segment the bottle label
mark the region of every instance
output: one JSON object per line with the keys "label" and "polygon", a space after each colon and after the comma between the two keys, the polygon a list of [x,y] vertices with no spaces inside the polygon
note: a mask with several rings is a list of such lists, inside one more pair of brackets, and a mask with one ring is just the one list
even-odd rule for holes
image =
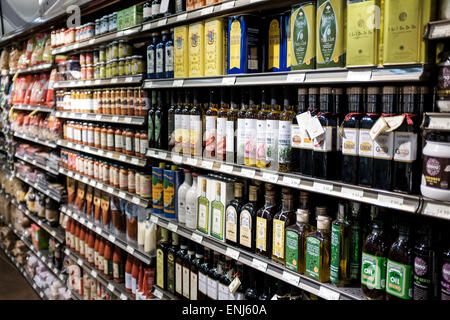
{"label": "bottle label", "polygon": [[268,70],[276,69],[280,69],[280,59],[281,61],[280,52],[280,37],[281,39],[280,30],[280,25],[278,19],[275,18],[270,22],[269,27],[269,32],[268,36],[269,40],[268,53],[269,57],[268,58]]}
{"label": "bottle label", "polygon": [[407,265],[401,264],[388,259],[387,264],[387,277],[386,292],[394,296],[404,299],[412,299],[412,265]]}
{"label": "bottle label", "polygon": [[313,150],[316,152],[331,152],[332,150],[333,134],[333,127],[323,127],[324,131],[324,133],[318,137],[314,139],[313,140]]}
{"label": "bottle label", "polygon": [[301,148],[302,144],[301,132],[300,129],[299,125],[295,124],[292,124],[291,127],[291,148],[295,148],[297,149]]}
{"label": "bottle label", "polygon": [[166,46],[165,49],[165,72],[173,72],[174,68],[173,57],[173,46]]}
{"label": "bottle label", "polygon": [[131,281],[132,277],[130,273],[125,273],[125,288],[127,289],[131,289],[132,287]]}
{"label": "bottle label", "polygon": [[186,226],[187,228],[196,229],[197,227],[197,200],[195,196],[196,195],[191,195],[191,193],[189,193],[189,198],[187,195],[186,200],[186,212],[185,216],[186,222]]}
{"label": "bottle label", "polygon": [[417,144],[418,138],[417,134],[408,132],[395,132],[394,137],[394,161],[405,162],[412,162],[416,160],[417,154]]}
{"label": "bottle label", "polygon": [[280,121],[279,123],[278,146],[278,163],[281,164],[290,164],[291,162],[291,125],[292,125],[291,121]]}
{"label": "bottle label", "polygon": [[307,275],[314,279],[319,280],[320,276],[321,260],[321,251],[320,244],[321,244],[319,240],[313,237],[307,237],[306,242],[306,266],[305,271]]}
{"label": "bottle label", "polygon": [[278,164],[278,155],[279,125],[280,121],[276,120],[267,120],[266,123],[266,167],[273,169],[278,169],[277,162]]}
{"label": "bottle label", "polygon": [[417,255],[414,259],[414,273],[413,286],[414,284],[413,293],[413,300],[428,300],[432,298],[434,294],[433,291],[434,283],[435,279],[434,279],[436,263],[434,251],[429,251],[429,256],[415,254]]}
{"label": "bottle label", "polygon": [[232,206],[228,206],[226,212],[226,239],[230,241],[237,242],[237,213],[236,209]]}
{"label": "bottle label", "polygon": [[442,272],[441,276],[442,278],[441,285],[441,300],[450,300],[450,263],[443,263],[442,268]]}
{"label": "bottle label", "polygon": [[[227,149],[226,150],[227,140],[227,130],[226,132],[227,126],[226,128],[227,123],[226,118],[220,117],[221,118],[217,118],[217,143],[216,147],[217,151],[217,159],[221,160],[225,159],[225,157]],[[234,131],[233,133],[233,138],[234,136]]]}
{"label": "bottle label", "polygon": [[164,69],[164,52],[163,48],[157,48],[156,51],[156,73],[163,73]]}
{"label": "bottle label", "polygon": [[300,148],[302,149],[309,150],[313,150],[314,144],[313,146],[313,142],[308,133],[306,129],[306,127],[299,126],[299,132],[301,141],[301,145]]}
{"label": "bottle label", "polygon": [[190,300],[197,300],[197,278],[198,278],[196,273],[192,272],[190,274]]}
{"label": "bottle label", "polygon": [[239,164],[243,164],[245,155],[246,138],[245,127],[245,119],[238,119],[237,122],[237,159],[242,159],[242,163],[237,163]]}
{"label": "bottle label", "polygon": [[384,257],[379,257],[368,254],[363,252],[361,261],[361,283],[371,289],[376,289],[378,290],[385,289],[386,285],[386,265],[387,259]]}
{"label": "bottle label", "polygon": [[208,277],[207,280],[207,295],[213,300],[217,300],[218,296],[218,282],[215,280]]}
{"label": "bottle label", "polygon": [[284,258],[284,253],[285,247],[284,243],[285,229],[285,222],[277,219],[273,219],[273,247],[272,252],[275,257],[282,259]]}
{"label": "bottle label", "polygon": [[342,154],[345,155],[349,155],[356,156],[358,155],[359,137],[359,130],[357,129],[349,128],[345,128],[343,129],[344,133],[344,137],[342,139]]}
{"label": "bottle label", "polygon": [[340,258],[341,238],[341,233],[340,235],[341,230],[340,226],[334,225],[333,223],[332,227],[331,238],[331,249],[330,272],[330,281],[336,283],[339,281]]}
{"label": "bottle label", "polygon": [[266,240],[267,226],[267,220],[263,218],[259,217],[257,217],[256,226],[256,248],[264,252],[267,250]]}
{"label": "bottle label", "polygon": [[219,283],[218,288],[218,300],[229,300],[230,295],[230,291],[227,285],[225,285],[221,283]]}
{"label": "bottle label", "polygon": [[200,272],[198,274],[198,291],[205,295],[207,294],[207,277],[204,273]]}
{"label": "bottle label", "polygon": [[358,225],[354,224],[356,225],[352,225],[352,236],[351,240],[350,261],[350,279],[354,280],[358,280],[359,278],[360,266],[360,237],[361,229]]}
{"label": "bottle label", "polygon": [[161,130],[161,121],[159,120],[161,120],[157,115],[155,118],[155,141],[158,142],[160,138]]}
{"label": "bottle label", "polygon": [[[164,271],[165,273],[164,266],[164,253],[162,249],[158,249],[156,250],[157,262],[157,277],[156,282],[159,287],[164,288]],[[114,278],[116,278],[115,275]]]}
{"label": "bottle label", "polygon": [[234,147],[234,139],[236,134],[235,131],[234,125],[234,121],[226,121],[226,134],[225,145],[226,153],[231,153],[233,154],[235,152]]}
{"label": "bottle label", "polygon": [[215,157],[216,149],[216,117],[214,116],[206,116],[206,123],[205,144],[205,156],[208,158],[213,158]]}
{"label": "bottle label", "polygon": [[249,248],[253,247],[252,246],[252,218],[250,212],[247,210],[243,210],[240,215],[240,244]]}
{"label": "bottle label", "polygon": [[215,200],[212,204],[212,210],[211,214],[212,214],[211,220],[212,224],[211,229],[211,236],[212,236],[220,240],[223,240],[224,229],[223,231],[224,225],[223,206],[220,202],[216,201]]}
{"label": "bottle label", "polygon": [[371,138],[369,132],[371,131],[368,129],[360,129],[359,132],[359,142],[358,153],[360,157],[373,158],[374,154],[373,142]]}
{"label": "bottle label", "polygon": [[297,272],[299,267],[299,237],[297,233],[292,231],[286,231],[286,267],[290,270]]}
{"label": "bottle label", "polygon": [[257,120],[257,146],[256,157],[257,163],[264,166],[265,168],[266,156],[266,120]]}
{"label": "bottle label", "polygon": [[153,3],[152,6],[152,15],[156,15],[160,14],[160,5],[158,2],[157,4]]}
{"label": "bottle label", "polygon": [[182,150],[183,135],[182,122],[182,115],[176,114],[175,113],[174,120],[175,124],[174,125],[175,128],[174,133],[174,147],[173,151],[176,152],[181,152]]}
{"label": "bottle label", "polygon": [[189,299],[190,295],[190,269],[186,267],[183,266],[183,281],[182,279],[183,285],[183,296],[188,299]]}
{"label": "bottle label", "polygon": [[231,23],[230,32],[230,46],[229,44],[230,59],[229,57],[230,63],[229,70],[233,70],[235,68],[239,70],[241,69],[241,38],[242,34],[240,21],[236,20]]}
{"label": "bottle label", "polygon": [[386,160],[393,160],[394,134],[393,132],[388,132],[390,133],[383,133],[379,134],[377,138],[374,141],[374,158]]}
{"label": "bottle label", "polygon": [[170,251],[167,255],[167,288],[170,292],[174,292],[175,288],[175,255],[171,252]]}
{"label": "bottle label", "polygon": [[144,7],[143,10],[143,16],[144,20],[146,18],[150,18],[152,15],[152,9],[149,5],[148,7]]}
{"label": "bottle label", "polygon": [[190,154],[190,116],[188,115],[181,115],[182,124],[181,129],[182,127],[182,152],[186,154]]}
{"label": "bottle label", "polygon": [[450,172],[448,169],[450,165],[450,159],[446,158],[433,157],[425,155],[423,155],[422,183],[422,185],[429,187],[446,190],[449,190]]}
{"label": "bottle label", "polygon": [[155,51],[153,50],[148,50],[147,53],[147,73],[150,74],[154,74],[155,72]]}
{"label": "bottle label", "polygon": [[190,118],[190,147],[191,149],[190,154],[192,155],[201,157],[202,155],[202,121],[200,117],[200,115],[191,115]]}
{"label": "bottle label", "polygon": [[148,140],[146,139],[140,139],[140,152],[141,154],[145,154],[148,147]]}
{"label": "bottle label", "polygon": [[256,146],[257,124],[257,120],[255,119],[245,119],[245,144],[244,155],[245,159],[248,159],[250,165],[251,164],[256,164]]}
{"label": "bottle label", "polygon": [[205,203],[209,201],[207,199],[202,197],[203,198],[199,198],[198,207],[198,221],[197,226],[198,224],[198,230],[204,232],[204,233],[208,233],[208,224],[209,212],[208,214],[209,209],[209,205]]}
{"label": "bottle label", "polygon": [[122,136],[118,135],[115,135],[115,139],[113,140],[115,140],[114,145],[116,149],[122,149]]}

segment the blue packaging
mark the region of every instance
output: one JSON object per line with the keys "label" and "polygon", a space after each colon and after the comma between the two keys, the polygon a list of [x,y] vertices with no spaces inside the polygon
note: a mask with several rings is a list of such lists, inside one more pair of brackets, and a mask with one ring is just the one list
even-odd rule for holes
{"label": "blue packaging", "polygon": [[177,213],[178,203],[178,187],[183,183],[183,178],[182,171],[178,169],[176,165],[172,165],[170,170],[164,169],[164,180],[163,184],[164,188],[164,216],[169,219],[177,219],[178,217]]}

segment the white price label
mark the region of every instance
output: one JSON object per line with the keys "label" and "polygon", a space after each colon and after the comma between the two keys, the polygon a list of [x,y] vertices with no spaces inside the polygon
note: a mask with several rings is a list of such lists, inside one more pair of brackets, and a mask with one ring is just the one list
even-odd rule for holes
{"label": "white price label", "polygon": [[285,176],[283,178],[283,183],[289,186],[294,187],[299,187],[300,183],[300,179],[296,178],[293,178]]}
{"label": "white price label", "polygon": [[115,237],[115,236],[111,234],[109,235],[108,236],[108,240],[113,243],[114,243],[116,238]]}
{"label": "white price label", "polygon": [[333,190],[333,185],[331,184],[322,183],[315,181],[313,184],[313,188],[319,191],[324,192],[332,192]]}
{"label": "white price label", "polygon": [[220,171],[230,174],[233,172],[234,167],[230,165],[221,164],[220,169]]}
{"label": "white price label", "polygon": [[306,80],[305,79],[306,74],[304,73],[295,73],[291,74],[288,74],[287,77],[287,82],[292,83],[302,83]]}
{"label": "white price label", "polygon": [[198,160],[194,158],[187,158],[186,164],[187,163],[189,165],[193,166],[197,166],[198,162]]}
{"label": "white price label", "polygon": [[96,227],[95,229],[96,233],[98,233],[100,236],[102,233],[102,231],[100,227]]}
{"label": "white price label", "polygon": [[37,256],[39,257],[43,256],[42,255],[40,251],[37,251]]}
{"label": "white price label", "polygon": [[81,44],[78,43],[74,44],[73,49],[78,49],[80,45]]}
{"label": "white price label", "polygon": [[173,162],[176,163],[180,163],[181,165],[182,161],[182,156],[176,155],[172,155],[172,157],[171,157]]}
{"label": "white price label", "polygon": [[78,265],[83,266],[83,261],[80,259],[78,259],[77,262]]}
{"label": "white price label", "polygon": [[54,268],[53,271],[55,274],[59,274],[57,273],[59,272],[57,268]]}
{"label": "white price label", "polygon": [[323,286],[320,286],[320,287],[318,295],[319,296],[327,300],[339,300],[340,294],[339,292],[336,292],[327,288]]}
{"label": "white price label", "polygon": [[341,193],[344,195],[349,197],[353,199],[355,198],[359,198],[360,199],[364,197],[364,192],[363,190],[353,189],[355,188],[342,187],[341,189]]}
{"label": "white price label", "polygon": [[182,87],[184,83],[184,80],[182,79],[178,79],[180,80],[174,80],[173,83],[173,87]]}
{"label": "white price label", "polygon": [[139,205],[140,203],[140,199],[136,197],[133,197],[132,200],[133,203]]}
{"label": "white price label", "polygon": [[127,296],[125,294],[121,293],[120,298],[122,300],[128,300]]}
{"label": "white price label", "polygon": [[96,271],[94,270],[92,270],[91,275],[94,279],[96,279],[98,275]]}
{"label": "white price label", "polygon": [[292,274],[291,273],[287,271],[283,271],[283,280],[293,285],[294,286],[298,286],[298,285],[300,281],[300,277]]}
{"label": "white price label", "polygon": [[214,162],[208,161],[203,161],[202,164],[202,166],[206,168],[206,169],[210,169],[211,170],[213,168],[214,164]]}
{"label": "white price label", "polygon": [[90,40],[89,41],[89,45],[91,45],[95,44],[95,40],[97,39],[92,39]]}
{"label": "white price label", "polygon": [[110,81],[110,83],[117,83],[118,82],[118,78],[112,78]]}
{"label": "white price label", "polygon": [[125,117],[124,120],[124,122],[129,123],[133,122],[132,121],[132,118],[130,117]]}
{"label": "white price label", "polygon": [[127,244],[126,251],[130,253],[130,254],[134,254],[135,249],[132,247],[128,245]]}
{"label": "white price label", "polygon": [[442,204],[438,204],[426,202],[424,206],[423,213],[423,214],[436,217],[448,219],[450,218],[450,206],[448,205]]}
{"label": "white price label", "polygon": [[266,172],[263,172],[262,177],[263,180],[272,183],[277,183],[279,177],[278,174],[274,174]]}
{"label": "white price label", "polygon": [[84,225],[85,223],[85,219],[81,217],[80,216],[80,221],[79,219],[80,223]]}
{"label": "white price label", "polygon": [[405,200],[401,197],[397,197],[381,194],[379,194],[378,197],[378,201],[382,203],[384,205],[388,207],[396,208],[400,208],[400,210],[403,206],[403,201]]}
{"label": "white price label", "polygon": [[92,84],[92,80],[87,80],[86,82],[85,80],[85,85],[88,86],[90,86]]}
{"label": "white price label", "polygon": [[83,149],[85,152],[89,152],[90,150],[89,146],[84,146]]}
{"label": "white price label", "polygon": [[165,160],[167,157],[167,153],[161,152],[158,153],[158,158]]}
{"label": "white price label", "polygon": [[200,244],[202,243],[203,238],[204,237],[196,233],[193,233],[191,237],[191,240]]}
{"label": "white price label", "polygon": [[40,291],[39,294],[42,299],[44,295],[42,291]]}
{"label": "white price label", "polygon": [[111,187],[107,187],[107,190],[105,190],[109,193],[113,193],[114,191],[115,190]]}
{"label": "white price label", "polygon": [[127,77],[125,80],[126,83],[129,83],[133,81],[133,78],[131,77]]}
{"label": "white price label", "polygon": [[157,24],[158,27],[161,27],[166,26],[167,22],[167,18],[162,18],[164,19],[159,20]]}
{"label": "white price label", "polygon": [[72,87],[74,87],[76,85],[76,81],[71,81],[69,85]]}
{"label": "white price label", "polygon": [[126,161],[126,156],[124,155],[120,155],[119,158],[120,161]]}
{"label": "white price label", "polygon": [[110,282],[107,286],[107,289],[112,292],[114,292],[115,286],[111,283]]}
{"label": "white price label", "polygon": [[157,216],[152,215],[150,218],[150,221],[153,223],[157,224],[159,219]]}
{"label": "white price label", "polygon": [[132,158],[131,161],[131,163],[135,165],[139,165],[139,159],[137,158]]}
{"label": "white price label", "polygon": [[167,229],[168,229],[173,232],[176,232],[178,228],[179,227],[175,224],[171,223],[169,223]]}
{"label": "white price label", "polygon": [[88,228],[92,229],[93,227],[93,223],[92,222],[88,222],[87,224]]}
{"label": "white price label", "polygon": [[42,226],[42,222],[43,221],[39,220],[37,221],[39,226]]}
{"label": "white price label", "polygon": [[255,177],[256,171],[252,169],[247,169],[243,168],[242,170],[241,168],[241,174],[245,177],[252,179]]}
{"label": "white price label", "polygon": [[96,120],[101,120],[102,119],[102,115],[97,114],[95,117]]}
{"label": "white price label", "polygon": [[97,152],[99,155],[104,155],[104,151],[100,149],[98,149]]}
{"label": "white price label", "polygon": [[450,130],[450,117],[446,117],[430,116],[430,122],[428,127],[429,129],[446,130]]}
{"label": "white price label", "polygon": [[78,217],[79,219],[78,215],[79,214],[73,214],[73,218],[78,221]]}
{"label": "white price label", "polygon": [[370,81],[372,77],[372,70],[362,70],[355,71],[349,70],[347,76],[347,81],[353,81],[357,82],[364,81]]}
{"label": "white price label", "polygon": [[113,122],[118,122],[119,118],[118,116],[113,116],[112,119]]}
{"label": "white price label", "polygon": [[226,77],[222,78],[222,85],[225,86],[230,86],[234,85],[236,81],[236,77],[235,76],[233,77]]}
{"label": "white price label", "polygon": [[208,6],[210,7],[203,8],[201,11],[200,15],[202,16],[207,15],[212,13],[214,9],[214,6]]}
{"label": "white price label", "polygon": [[156,152],[153,150],[147,150],[147,156],[149,157],[153,157],[157,156]]}
{"label": "white price label", "polygon": [[82,177],[82,182],[87,184],[88,182],[89,184],[89,181],[87,177]]}
{"label": "white price label", "polygon": [[258,259],[254,258],[253,257],[252,263],[252,267],[256,269],[261,271],[262,272],[266,272],[267,268],[267,263],[264,262]]}
{"label": "white price label", "polygon": [[157,288],[156,287],[153,293],[157,298],[161,300],[163,297],[163,293]]}
{"label": "white price label", "polygon": [[232,248],[228,247],[227,247],[226,251],[226,255],[230,257],[235,260],[238,260],[240,253],[240,252]]}
{"label": "white price label", "polygon": [[100,85],[101,84],[101,80],[95,80],[95,85]]}
{"label": "white price label", "polygon": [[121,198],[126,198],[126,193],[122,191],[120,192],[119,192],[118,196]]}
{"label": "white price label", "polygon": [[70,250],[69,249],[65,249],[65,251],[64,251],[66,255],[70,255]]}
{"label": "white price label", "polygon": [[54,237],[56,237],[56,233],[53,229],[51,232],[51,235]]}
{"label": "white price label", "polygon": [[222,11],[227,10],[233,8],[234,8],[235,4],[235,1],[228,1],[230,2],[226,2],[220,5],[220,9],[218,10]]}
{"label": "white price label", "polygon": [[176,22],[182,21],[186,20],[188,15],[187,13],[182,13],[184,14],[179,14],[176,18]]}

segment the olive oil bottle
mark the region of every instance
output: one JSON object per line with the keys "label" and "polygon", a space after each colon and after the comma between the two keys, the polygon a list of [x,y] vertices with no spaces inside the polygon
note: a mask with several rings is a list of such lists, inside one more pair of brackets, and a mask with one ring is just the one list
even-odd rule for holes
{"label": "olive oil bottle", "polygon": [[278,136],[278,164],[280,172],[292,172],[292,151],[291,144],[292,122],[295,117],[295,113],[293,110],[293,106],[291,102],[290,94],[291,92],[288,87],[283,87],[284,103],[284,107],[283,111],[280,116]]}
{"label": "olive oil bottle", "polygon": [[149,148],[154,148],[155,146],[155,122],[156,102],[156,94],[157,94],[155,90],[153,90],[151,94],[152,94],[152,96],[150,108],[148,114],[148,144]]}
{"label": "olive oil bottle", "polygon": [[[242,88],[241,94],[242,92],[241,99],[241,107],[237,114],[237,132],[236,137],[237,135],[236,154],[236,164],[241,165],[246,164],[245,160],[246,144],[246,115],[249,108],[248,104],[249,102],[249,91]],[[237,99],[233,95],[232,98]]]}
{"label": "olive oil bottle", "polygon": [[[220,161],[226,161],[226,153],[227,147],[226,143],[227,137],[227,117],[229,110],[229,106],[226,102],[227,88],[221,88],[220,93],[220,108],[217,115],[217,134],[216,155],[216,159]],[[234,125],[233,128],[233,132],[231,136],[234,139]],[[233,140],[233,146],[234,142]]]}
{"label": "olive oil bottle", "polygon": [[278,101],[279,101],[276,89],[275,87],[271,87],[271,112],[267,115],[266,128],[266,167],[271,170],[277,171],[279,167],[278,160],[278,140],[279,128],[281,112],[281,107]]}
{"label": "olive oil bottle", "polygon": [[215,99],[215,92],[212,88],[209,93],[209,104],[207,109],[205,113],[205,131],[203,137],[202,136],[204,147],[204,157],[212,159],[216,158],[217,136],[217,118],[218,112],[217,105]]}
{"label": "olive oil bottle", "polygon": [[258,107],[256,103],[255,96],[254,88],[250,91],[250,95],[248,108],[245,114],[245,137],[244,160],[244,164],[247,166],[256,167],[256,151],[257,119]]}
{"label": "olive oil bottle", "polygon": [[225,237],[226,243],[233,245],[237,245],[239,240],[239,214],[244,203],[243,198],[243,184],[236,182],[234,185],[234,199],[227,205],[225,215]]}
{"label": "olive oil bottle", "polygon": [[338,286],[346,286],[350,284],[350,276],[351,272],[350,269],[351,241],[351,226],[347,219],[347,208],[345,204],[339,202],[337,219],[332,223],[331,238],[331,251],[330,274],[330,280]]}
{"label": "olive oil bottle", "polygon": [[306,236],[306,258],[305,275],[306,275],[320,282],[328,282],[330,279],[330,253],[331,249],[330,240],[330,218],[324,215],[317,215],[317,230],[311,233]]}
{"label": "olive oil bottle", "polygon": [[[162,93],[160,89],[157,94],[157,100],[155,114],[155,124],[154,122],[155,128],[155,148],[166,150],[168,142],[167,139],[167,133],[168,129],[167,125],[168,121],[166,109],[163,104]],[[143,151],[144,154],[147,151]]]}
{"label": "olive oil bottle", "polygon": [[291,140],[291,144],[292,148],[291,152],[292,160],[292,171],[294,172],[301,173],[301,162],[303,150],[303,140],[306,136],[306,132],[304,128],[300,128],[296,117],[303,113],[307,111],[307,102],[308,92],[307,88],[299,88],[297,92],[298,97],[297,112],[296,116],[293,118]]}
{"label": "olive oil bottle", "polygon": [[183,108],[182,97],[182,91],[178,89],[177,96],[177,104],[174,111],[174,146],[172,151],[178,153],[182,153],[183,151],[183,116],[182,112]]}
{"label": "olive oil bottle", "polygon": [[202,105],[198,100],[198,93],[199,95],[198,89],[194,89],[193,107],[190,111],[190,120],[189,124],[190,128],[190,155],[193,156],[202,157],[204,145],[203,133],[205,132],[205,120],[204,111]]}
{"label": "olive oil bottle", "polygon": [[246,250],[253,252],[255,251],[255,243],[256,221],[256,215],[258,198],[257,197],[257,186],[249,186],[249,202],[242,207],[239,216],[239,243],[240,247]]}
{"label": "olive oil bottle", "polygon": [[266,92],[263,87],[261,90],[261,104],[257,115],[256,142],[256,166],[259,168],[266,168],[266,128],[267,116],[270,112],[270,108],[266,102]]}
{"label": "olive oil bottle", "polygon": [[186,155],[191,155],[191,140],[190,133],[191,135],[190,124],[190,111],[192,107],[190,100],[191,94],[189,90],[185,90],[185,99],[184,106],[181,112],[181,119],[182,141],[182,153]]}
{"label": "olive oil bottle", "polygon": [[[239,151],[240,140],[237,136],[241,134],[245,134],[243,121],[241,127],[239,122],[244,120],[239,120],[239,116],[238,114],[240,111],[238,107],[236,89],[231,87],[230,94],[230,107],[227,113],[226,128],[226,162],[231,164],[238,163],[237,158],[241,153],[242,157],[242,164],[244,163],[243,152]],[[243,133],[240,131],[244,131]]]}
{"label": "olive oil bottle", "polygon": [[358,202],[351,202],[350,207],[351,212],[349,221],[351,230],[351,235],[350,254],[349,258],[350,270],[350,279],[352,283],[356,285],[360,283],[361,259],[361,252],[363,236],[362,233],[362,225],[360,213],[361,204]]}
{"label": "olive oil bottle", "polygon": [[273,219],[272,252],[272,260],[276,261],[284,265],[285,263],[285,232],[286,228],[295,223],[296,219],[294,205],[294,201],[293,196],[289,189],[283,187],[282,192],[282,206],[280,211],[275,215]]}
{"label": "olive oil bottle", "polygon": [[[309,136],[305,130],[305,137],[303,141],[303,145],[304,149],[302,151],[302,156],[300,160],[302,164],[302,174],[310,176],[314,175],[313,174],[313,151],[314,147],[312,139]],[[320,95],[319,94],[319,88],[309,88],[308,91],[308,109],[306,110],[310,112],[311,117],[315,117],[319,112],[319,108],[320,104],[319,99]]]}
{"label": "olive oil bottle", "polygon": [[272,253],[272,230],[273,218],[277,212],[276,197],[276,192],[271,184],[266,184],[265,197],[265,202],[264,206],[257,211],[256,224],[256,253],[263,256],[270,258]]}
{"label": "olive oil bottle", "polygon": [[169,239],[168,230],[164,228],[161,228],[161,238],[160,242],[157,247],[156,252],[156,262],[157,266],[156,271],[156,285],[162,289],[167,291],[167,255],[170,243],[169,244]]}
{"label": "olive oil bottle", "polygon": [[333,101],[334,105],[333,109],[333,113],[336,120],[336,134],[334,137],[336,145],[336,152],[335,167],[334,165],[335,171],[335,180],[341,180],[342,174],[342,138],[339,133],[339,129],[343,120],[344,107],[346,104],[346,96],[343,88],[333,88]]}

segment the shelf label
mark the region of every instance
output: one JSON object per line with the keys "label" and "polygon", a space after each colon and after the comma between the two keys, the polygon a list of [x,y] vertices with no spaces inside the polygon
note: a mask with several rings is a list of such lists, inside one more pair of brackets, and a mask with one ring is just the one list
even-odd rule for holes
{"label": "shelf label", "polygon": [[44,295],[42,291],[40,291],[39,294],[42,299]]}
{"label": "shelf label", "polygon": [[101,80],[95,80],[94,84],[95,82],[95,85],[100,85],[101,84]]}
{"label": "shelf label", "polygon": [[127,77],[125,80],[126,83],[129,83],[133,81],[133,78],[131,77]]}
{"label": "shelf label", "polygon": [[73,49],[78,49],[80,45],[81,44],[78,43],[74,44]]}
{"label": "shelf label", "polygon": [[100,236],[102,233],[102,231],[100,227],[96,227],[95,229],[96,233],[98,233]]}
{"label": "shelf label", "polygon": [[84,225],[85,223],[85,219],[81,217],[80,216],[79,222],[80,220],[80,223]]}
{"label": "shelf label", "polygon": [[206,7],[202,9],[200,14],[201,16],[208,15],[212,13],[214,9],[214,6],[208,6],[210,7]]}
{"label": "shelf label", "polygon": [[204,237],[194,232],[191,237],[191,240],[200,244],[202,243],[203,238]]}
{"label": "shelf label", "polygon": [[77,260],[77,264],[81,266],[83,266],[83,262],[80,258]]}
{"label": "shelf label", "polygon": [[116,239],[114,235],[110,234],[109,236],[108,234],[108,240],[113,243],[114,243]]}
{"label": "shelf label", "polygon": [[110,282],[107,286],[107,289],[112,292],[114,292],[115,286],[111,283]]}
{"label": "shelf label", "polygon": [[89,40],[89,45],[91,45],[95,44],[96,39],[93,39]]}
{"label": "shelf label", "polygon": [[120,299],[123,300],[128,300],[127,296],[125,294],[121,293],[120,295]]}
{"label": "shelf label", "polygon": [[178,227],[177,225],[170,222],[168,225],[167,229],[168,229],[173,232],[177,232]]}
{"label": "shelf label", "polygon": [[92,270],[91,275],[94,279],[96,279],[98,275],[96,271],[94,270]]}
{"label": "shelf label", "polygon": [[277,183],[279,177],[278,174],[274,174],[266,172],[263,172],[262,177],[263,180],[272,183]]}
{"label": "shelf label", "polygon": [[227,10],[233,8],[234,8],[235,4],[235,1],[229,1],[231,2],[227,2],[220,5],[219,10],[222,11]]}
{"label": "shelf label", "polygon": [[42,226],[42,222],[43,221],[39,220],[37,221],[39,226]]}
{"label": "shelf label", "polygon": [[252,179],[255,177],[256,171],[252,169],[247,169],[243,168],[242,170],[241,168],[241,174],[245,177]]}
{"label": "shelf label", "polygon": [[118,196],[121,198],[126,198],[126,193],[122,191],[118,193]]}
{"label": "shelf label", "polygon": [[124,122],[129,123],[133,122],[132,121],[132,118],[130,117],[125,117],[124,120]]}
{"label": "shelf label", "polygon": [[372,77],[372,70],[359,70],[355,71],[349,70],[347,74],[347,81],[357,81],[355,82],[364,81],[370,81]]}
{"label": "shelf label", "polygon": [[222,171],[226,173],[231,174],[233,172],[234,168],[232,165],[229,165],[221,164],[220,169],[220,171]]}
{"label": "shelf label", "polygon": [[236,77],[226,77],[222,78],[222,85],[225,86],[230,86],[234,85],[236,81]]}
{"label": "shelf label", "polygon": [[441,204],[443,205],[432,203],[426,202],[424,206],[423,213],[425,215],[448,219],[450,218],[450,207],[449,205]]}
{"label": "shelf label", "polygon": [[300,281],[300,277],[292,274],[291,273],[287,271],[283,271],[283,277],[282,275],[283,280],[289,283],[294,286],[298,286],[298,285]]}
{"label": "shelf label", "polygon": [[253,257],[252,263],[252,267],[262,272],[266,272],[267,268],[267,263],[264,262],[258,259],[254,258]]}
{"label": "shelf label", "polygon": [[131,163],[135,165],[139,165],[139,159],[137,158],[132,158],[131,161]]}
{"label": "shelf label", "polygon": [[318,295],[319,296],[327,300],[339,300],[340,294],[339,292],[336,292],[323,286],[320,286],[319,292]]}
{"label": "shelf label", "polygon": [[186,20],[188,15],[186,14],[188,13],[182,13],[184,14],[179,14],[176,18],[176,22],[182,21]]}
{"label": "shelf label", "polygon": [[158,153],[158,158],[165,160],[167,157],[167,153],[161,152]]}
{"label": "shelf label", "polygon": [[159,289],[155,287],[155,289],[153,293],[157,298],[161,300],[163,298],[163,294]]}
{"label": "shelf label", "polygon": [[84,146],[83,149],[85,152],[89,152],[90,150],[89,146]]}
{"label": "shelf label", "polygon": [[429,129],[446,130],[450,130],[450,116],[448,117],[442,117],[434,116],[430,116],[430,122],[428,126]]}
{"label": "shelf label", "polygon": [[88,222],[87,224],[88,228],[93,229],[93,223],[92,222]]}
{"label": "shelf label", "polygon": [[39,257],[43,256],[42,255],[40,251],[37,251],[37,256]]}
{"label": "shelf label", "polygon": [[104,155],[104,151],[100,149],[96,152],[100,155]]}
{"label": "shelf label", "polygon": [[157,24],[158,27],[161,27],[166,26],[167,22],[167,18],[166,18],[159,20]]}
{"label": "shelf label", "polygon": [[111,187],[107,187],[107,190],[105,190],[109,193],[113,193],[114,191],[115,190]]}
{"label": "shelf label", "polygon": [[300,179],[296,178],[293,178],[285,176],[283,178],[283,183],[289,186],[294,187],[299,187],[300,185]]}
{"label": "shelf label", "polygon": [[87,184],[88,182],[89,184],[89,181],[87,177],[82,177],[82,182]]}
{"label": "shelf label", "polygon": [[101,120],[102,119],[102,115],[97,114],[95,117],[96,120]]}
{"label": "shelf label", "polygon": [[117,83],[118,82],[118,78],[112,78],[110,82],[111,83]]}
{"label": "shelf label", "polygon": [[152,157],[153,157],[157,156],[156,152],[153,150],[147,150],[147,156]]}
{"label": "shelf label", "polygon": [[322,183],[315,181],[313,184],[313,188],[319,191],[324,192],[332,192],[333,190],[333,185],[331,184]]}
{"label": "shelf label", "polygon": [[355,188],[342,187],[341,189],[341,193],[344,195],[349,197],[353,199],[355,198],[362,199],[364,196],[364,192],[363,190],[353,189]]}
{"label": "shelf label", "polygon": [[197,166],[198,164],[198,160],[194,158],[187,158],[186,163],[189,165],[193,166]]}
{"label": "shelf label", "polygon": [[184,80],[182,79],[180,80],[174,80],[173,83],[173,85],[171,86],[176,87],[182,87],[184,83]]}
{"label": "shelf label", "polygon": [[51,235],[54,237],[56,237],[56,233],[53,229],[51,232]]}
{"label": "shelf label", "polygon": [[153,215],[150,217],[150,221],[153,223],[157,224],[159,219],[157,216]]}
{"label": "shelf label", "polygon": [[57,274],[59,273],[57,272],[59,272],[57,268],[55,267],[53,270],[54,273]]}
{"label": "shelf label", "polygon": [[226,251],[226,255],[237,261],[238,261],[238,260],[240,253],[240,252],[232,248],[228,247],[227,247]]}
{"label": "shelf label", "polygon": [[397,197],[386,195],[380,193],[379,195],[378,193],[378,201],[382,203],[384,205],[389,206],[387,207],[400,208],[400,210],[403,206],[403,202],[405,200],[401,197]]}
{"label": "shelf label", "polygon": [[137,205],[141,204],[140,203],[140,199],[139,198],[134,196],[132,199],[132,202]]}
{"label": "shelf label", "polygon": [[126,250],[128,252],[133,255],[135,250],[134,248],[129,245],[127,245]]}
{"label": "shelf label", "polygon": [[304,73],[294,73],[292,74],[288,74],[287,77],[287,82],[292,83],[303,83],[305,80],[306,74]]}
{"label": "shelf label", "polygon": [[202,166],[206,168],[206,169],[210,169],[211,170],[213,168],[214,164],[214,162],[208,161],[203,161],[202,164]]}
{"label": "shelf label", "polygon": [[70,254],[70,250],[69,249],[65,249],[65,251],[64,251],[67,256],[71,255]]}
{"label": "shelf label", "polygon": [[171,157],[173,162],[178,163],[180,163],[181,165],[182,161],[182,156],[177,155],[173,154]]}

